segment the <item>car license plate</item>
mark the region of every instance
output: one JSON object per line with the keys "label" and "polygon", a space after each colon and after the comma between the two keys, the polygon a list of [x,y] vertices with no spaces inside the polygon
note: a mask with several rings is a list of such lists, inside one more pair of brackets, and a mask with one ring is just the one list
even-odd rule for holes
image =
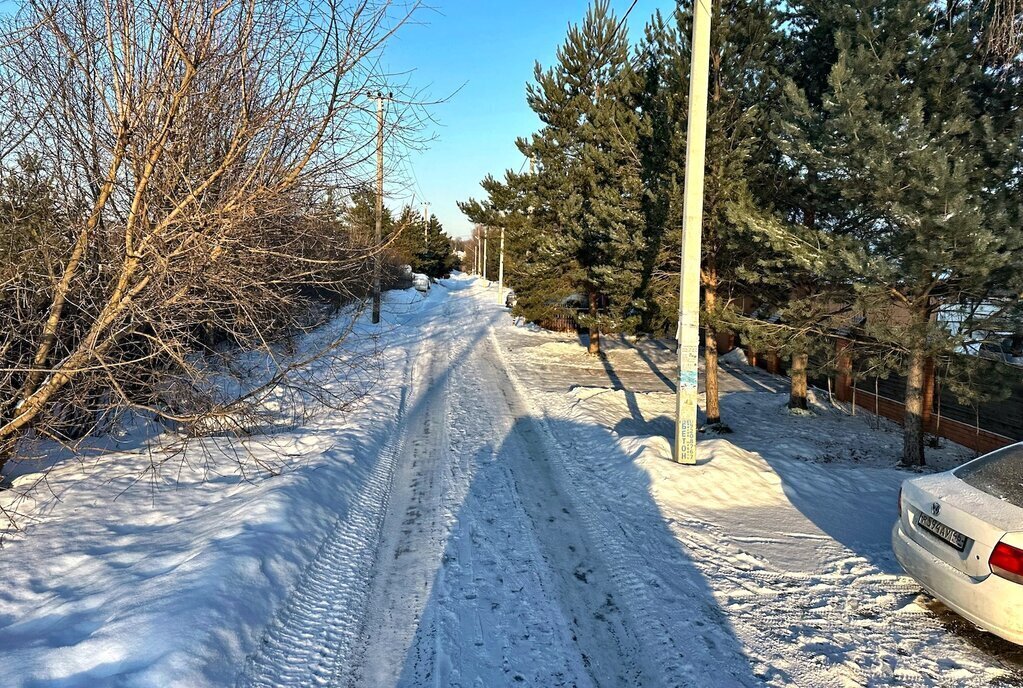
{"label": "car license plate", "polygon": [[917,524],[924,529],[959,551],[963,551],[966,543],[966,537],[961,533],[941,523],[928,515],[922,513],[918,515]]}

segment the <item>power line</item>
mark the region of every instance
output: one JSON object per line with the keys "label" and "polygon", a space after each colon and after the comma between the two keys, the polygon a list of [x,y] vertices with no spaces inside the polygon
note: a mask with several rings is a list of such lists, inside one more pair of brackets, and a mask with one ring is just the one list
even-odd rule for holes
{"label": "power line", "polygon": [[[618,36],[619,32],[630,14],[637,4],[638,0],[633,0],[631,4],[622,17],[617,23],[613,32],[612,33],[612,40]],[[603,51],[610,46],[610,41],[602,46],[599,51],[601,57],[603,57]]]}
{"label": "power line", "polygon": [[620,31],[628,17],[637,4],[638,0],[633,0],[627,11],[618,22],[609,40],[600,47],[596,56],[591,62],[590,69],[600,60],[605,58],[604,52],[609,48],[611,44],[619,35]]}
{"label": "power line", "polygon": [[411,173],[415,188],[418,190],[420,197],[426,200],[426,195],[424,190],[419,181],[415,171],[415,168],[411,160],[410,156],[406,156],[406,162]]}
{"label": "power line", "polygon": [[637,4],[638,0],[633,0],[629,8],[623,16],[617,25],[614,33],[617,34],[621,28],[631,12]]}

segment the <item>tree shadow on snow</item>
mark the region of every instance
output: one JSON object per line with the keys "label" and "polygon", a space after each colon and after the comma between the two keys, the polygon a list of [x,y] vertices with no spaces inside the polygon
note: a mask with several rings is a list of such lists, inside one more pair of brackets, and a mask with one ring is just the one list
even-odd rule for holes
{"label": "tree shadow on snow", "polygon": [[642,422],[643,416],[638,403],[635,392],[627,388],[608,359],[606,352],[602,350],[599,355],[599,359],[612,385],[612,389],[623,391],[631,415],[631,419],[635,422]]}
{"label": "tree shadow on snow", "polygon": [[[824,447],[833,442],[853,456],[870,450],[855,445],[855,433],[838,427],[833,437],[827,437],[834,419],[790,416],[786,410],[788,381],[756,368],[724,364],[720,369],[730,389],[723,389],[722,402],[725,417],[730,421],[735,433],[722,436],[700,434],[699,441],[722,439],[762,458],[778,479],[787,501],[815,527],[850,551],[851,558],[862,558],[881,571],[892,574],[902,573],[890,547],[890,530],[897,517],[898,490],[902,479],[911,475],[892,466],[857,465],[855,460],[801,454],[797,447],[801,445]],[[1008,671],[1011,678],[1002,685],[1023,685],[1023,657],[1020,648],[982,631],[933,600],[927,607],[950,633],[987,655],[992,662]],[[674,433],[674,417],[666,415],[648,417],[631,412],[612,428],[620,436],[661,436],[671,443]],[[755,506],[749,506],[749,521],[763,521]],[[841,423],[855,422],[859,419],[841,417]],[[700,409],[700,424],[706,417]],[[728,461],[727,455],[715,460]]]}
{"label": "tree shadow on snow", "polygon": [[650,354],[649,348],[653,347],[662,350],[669,350],[669,348],[659,341],[654,339],[650,339],[643,342],[631,342],[622,337],[622,342],[628,347],[636,351],[641,360],[648,366],[653,374],[660,379],[660,380],[670,392],[674,393],[678,390],[675,382],[666,374],[662,371],[660,367]]}
{"label": "tree shadow on snow", "polygon": [[[730,419],[734,433],[727,436],[728,441],[738,447],[760,456],[779,479],[785,496],[794,508],[823,533],[843,546],[854,556],[862,557],[883,572],[895,574],[902,572],[890,548],[891,528],[897,518],[898,491],[903,477],[892,468],[823,461],[811,452],[803,456],[802,447],[829,440],[844,442],[842,438],[828,438],[828,428],[822,426],[818,418],[789,416],[785,409],[787,394],[765,392],[733,393],[722,398],[723,415]],[[752,407],[776,414],[779,427],[771,428],[771,422],[743,423],[742,416],[749,413],[744,397],[757,394],[759,403]],[[763,403],[765,395],[772,403],[768,405]]]}
{"label": "tree shadow on snow", "polygon": [[[700,433],[698,440],[722,439],[735,446],[761,457],[778,477],[785,496],[796,509],[823,533],[886,573],[897,573],[901,571],[890,549],[890,529],[895,520],[899,480],[892,477],[892,469],[843,463],[821,463],[811,450],[828,442],[843,443],[842,437],[829,438],[818,418],[790,416],[785,409],[788,390],[785,381],[756,368],[745,366],[721,365],[722,413],[733,431],[728,434]],[[664,415],[645,417],[633,401],[629,404],[630,414],[619,421],[612,429],[621,436],[662,436],[672,443],[674,434],[674,417]],[[697,414],[701,427],[706,421],[702,407]],[[609,379],[617,378],[607,362]],[[725,458],[701,459],[700,464]],[[700,374],[701,387],[705,377]]]}

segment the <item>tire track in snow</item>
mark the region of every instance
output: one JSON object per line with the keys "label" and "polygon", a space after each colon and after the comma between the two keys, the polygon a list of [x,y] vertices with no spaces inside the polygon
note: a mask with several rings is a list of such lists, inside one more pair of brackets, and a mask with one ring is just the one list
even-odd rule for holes
{"label": "tire track in snow", "polygon": [[[577,509],[571,492],[554,474],[556,467],[551,455],[557,446],[540,418],[533,416],[519,394],[501,382],[509,376],[489,336],[481,341],[475,363],[487,370],[478,370],[476,377],[491,392],[485,400],[489,414],[506,419],[509,427],[495,428],[493,434],[504,437],[498,456],[500,471],[514,496],[515,504],[504,506],[505,519],[512,519],[511,511],[520,511],[528,527],[518,534],[516,547],[529,550],[536,561],[541,562],[542,586],[550,609],[547,613],[549,624],[560,616],[586,676],[569,681],[574,686],[580,681],[598,686],[625,686],[658,685],[642,657],[644,653],[632,624],[621,606],[622,595],[615,576],[602,555],[603,546],[595,546],[582,509]],[[587,509],[591,500],[583,500]]]}
{"label": "tire track in snow", "polygon": [[[745,657],[735,655],[727,650],[727,618],[712,600],[707,600],[705,591],[687,580],[685,573],[662,585],[644,554],[654,548],[673,554],[678,546],[672,541],[644,549],[636,545],[651,535],[650,531],[629,533],[624,530],[622,514],[607,503],[607,485],[599,482],[591,485],[592,477],[565,457],[565,449],[553,431],[542,409],[530,401],[535,420],[545,436],[552,452],[560,455],[552,467],[555,478],[570,487],[584,508],[577,510],[576,516],[594,542],[600,543],[600,552],[621,595],[620,602],[638,639],[637,661],[648,684],[662,686],[753,685]],[[491,331],[490,344],[506,371],[516,393],[521,399],[530,399],[520,379],[506,358],[495,333]],[[677,600],[668,605],[663,597],[669,585],[673,594],[685,599],[684,610],[691,620],[664,619],[666,609],[680,607]],[[693,565],[679,556],[676,568],[682,573]],[[684,625],[691,633],[683,638],[677,637],[679,628]]]}
{"label": "tire track in snow", "polygon": [[[469,489],[459,510],[460,526],[454,530],[438,580],[438,604],[434,607],[435,629],[431,674],[413,672],[409,685],[460,686],[489,686],[500,685],[559,686],[628,685],[620,644],[603,628],[615,622],[596,617],[614,614],[592,568],[588,550],[579,541],[563,496],[552,492],[541,463],[545,450],[530,443],[521,417],[505,404],[498,393],[504,374],[489,364],[484,338],[467,361],[456,396],[455,418],[472,420],[464,439],[453,451],[463,456],[474,455]],[[591,577],[584,583],[576,575]],[[522,479],[524,472],[532,481]]]}
{"label": "tire track in snow", "polygon": [[[407,451],[395,476],[395,486],[377,564],[362,653],[338,684],[346,686],[499,686],[613,686],[648,685],[636,660],[640,648],[618,605],[619,595],[603,562],[576,519],[574,505],[551,477],[546,441],[522,404],[508,402],[498,390],[507,387],[506,376],[486,340],[499,311],[481,311],[477,295],[455,296],[439,339],[447,354],[447,373],[430,375],[435,390],[423,392],[428,407],[445,407],[446,441],[425,441],[427,426],[416,414],[410,418]],[[418,491],[430,471],[444,477],[443,496]],[[419,549],[410,552],[406,542],[415,542]],[[429,436],[439,437],[432,423]]]}
{"label": "tire track in snow", "polygon": [[621,584],[627,579],[605,555],[606,543],[587,515],[595,501],[578,491],[575,482],[558,479],[558,447],[543,420],[529,413],[523,398],[503,382],[508,374],[489,341],[496,312],[481,312],[478,296],[468,293],[437,309],[444,320],[422,322],[421,375],[410,412],[403,405],[394,440],[344,518],[340,518],[248,663],[238,686],[393,685],[501,685],[586,686],[669,685],[649,659],[638,624],[646,622],[626,609],[636,595]]}
{"label": "tire track in snow", "polygon": [[[445,380],[450,377],[451,348],[424,348],[426,363],[421,388],[413,413],[401,423],[400,433],[405,437],[394,476],[388,510],[383,520],[379,547],[367,589],[367,603],[361,625],[360,641],[349,661],[339,662],[335,684],[345,686],[359,685],[380,686],[396,683],[434,584],[434,573],[443,551],[449,525],[446,521],[443,460],[447,455],[447,437]],[[423,332],[436,338],[436,333],[430,328]]]}
{"label": "tire track in snow", "polygon": [[[238,688],[303,687],[329,684],[338,665],[351,655],[369,590],[369,581],[397,459],[403,450],[404,432],[397,432],[390,443],[379,456],[376,464],[343,515],[339,516],[265,633],[256,652],[250,656],[236,683]],[[409,403],[412,372],[406,350],[406,377],[395,427],[400,429]]]}

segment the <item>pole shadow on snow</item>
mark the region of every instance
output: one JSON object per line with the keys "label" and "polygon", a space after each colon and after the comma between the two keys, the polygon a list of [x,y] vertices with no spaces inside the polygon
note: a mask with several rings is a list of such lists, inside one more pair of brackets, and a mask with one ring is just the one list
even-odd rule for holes
{"label": "pole shadow on snow", "polygon": [[[721,402],[724,416],[729,419],[733,432],[726,435],[701,434],[698,440],[721,439],[761,457],[780,479],[785,496],[797,510],[825,534],[888,574],[901,571],[890,550],[890,528],[895,519],[898,485],[889,479],[869,480],[871,471],[886,470],[856,465],[855,472],[840,463],[820,463],[811,451],[827,440],[818,418],[790,416],[785,409],[788,389],[786,381],[756,368],[722,365],[719,369],[722,389]],[[630,414],[612,428],[620,436],[661,436],[672,442],[675,418],[667,415],[645,417],[636,402],[635,396],[608,358],[602,356],[601,363],[614,389],[624,390]],[[891,520],[872,518],[872,505],[881,503],[892,506]],[[642,356],[642,347],[633,346],[662,383],[667,376],[649,356]],[[841,446],[842,439],[835,439],[836,453],[850,448]],[[699,408],[698,423],[705,423],[704,408]]]}
{"label": "pole shadow on snow", "polygon": [[[518,399],[508,399],[512,425],[504,437],[483,445],[471,458],[473,476],[451,526],[415,633],[403,659],[398,685],[512,685],[535,686],[575,685],[578,678],[598,686],[688,685],[746,686],[760,683],[707,581],[675,538],[651,496],[649,476],[614,446],[608,430],[574,422],[530,417]],[[596,432],[601,434],[591,452],[573,451]],[[507,399],[516,393],[501,390]]]}

